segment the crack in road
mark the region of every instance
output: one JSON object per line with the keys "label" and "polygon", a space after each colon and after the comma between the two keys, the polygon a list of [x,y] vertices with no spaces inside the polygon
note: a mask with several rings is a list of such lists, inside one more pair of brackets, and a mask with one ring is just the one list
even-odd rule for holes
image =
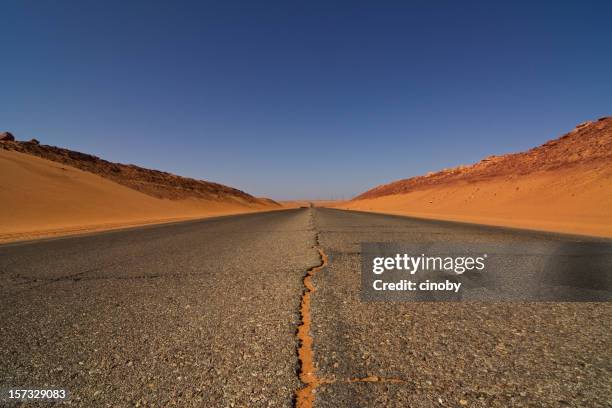
{"label": "crack in road", "polygon": [[406,384],[413,384],[405,379],[389,377],[369,376],[366,377],[358,377],[352,378],[342,381],[344,383],[385,383]]}
{"label": "crack in road", "polygon": [[328,265],[328,258],[324,251],[320,248],[319,237],[314,220],[314,216],[311,209],[311,220],[315,234],[315,245],[312,247],[317,250],[320,258],[320,263],[308,269],[303,279],[304,290],[301,297],[300,308],[301,323],[298,328],[297,334],[298,342],[298,357],[300,364],[299,379],[305,385],[297,390],[295,396],[296,408],[308,408],[312,407],[314,400],[314,395],[316,388],[320,385],[322,380],[317,376],[314,364],[313,339],[310,332],[312,322],[311,313],[311,296],[316,290],[313,281],[314,275],[323,270]]}
{"label": "crack in road", "polygon": [[297,337],[299,341],[298,356],[300,363],[300,368],[299,377],[304,386],[296,392],[296,404],[297,408],[311,408],[314,401],[314,392],[317,386],[321,384],[321,379],[317,376],[314,364],[313,351],[312,347],[313,343],[313,339],[310,333],[311,323],[312,323],[310,310],[311,298],[316,289],[312,281],[313,276],[324,268],[328,262],[328,257],[318,246],[318,234],[316,238],[317,244],[315,247],[319,254],[321,260],[320,264],[309,269],[304,277],[303,282],[305,289],[302,296],[300,307],[301,323],[298,329]]}
{"label": "crack in road", "polygon": [[316,290],[313,281],[313,277],[324,269],[328,264],[329,260],[327,255],[321,247],[319,240],[319,234],[314,223],[314,217],[311,212],[311,220],[315,234],[315,245],[312,247],[317,250],[319,255],[320,260],[319,264],[308,269],[303,279],[304,290],[301,297],[300,308],[301,323],[298,327],[297,335],[298,341],[298,358],[300,363],[299,378],[303,385],[295,394],[295,404],[296,408],[312,408],[315,398],[316,388],[323,384],[346,383],[344,384],[357,383],[408,383],[408,381],[398,378],[389,378],[374,376],[358,377],[354,377],[339,381],[335,379],[324,378],[317,375],[314,360],[313,344],[314,340],[310,332],[312,324],[311,307],[311,298]]}

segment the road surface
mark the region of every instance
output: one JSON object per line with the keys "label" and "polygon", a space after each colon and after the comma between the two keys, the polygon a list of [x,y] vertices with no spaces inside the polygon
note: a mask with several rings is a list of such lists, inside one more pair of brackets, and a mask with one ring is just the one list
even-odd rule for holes
{"label": "road surface", "polygon": [[[359,299],[361,242],[410,242],[458,240],[498,244],[505,242],[557,243],[565,248],[588,245],[612,249],[611,241],[391,216],[312,208],[225,217],[89,235],[0,246],[0,387],[54,387],[68,389],[72,406],[294,407],[297,391],[305,386],[300,379],[298,328],[305,318],[300,309],[305,291],[304,277],[311,272],[313,286],[308,313],[313,367],[312,402],[315,407],[404,407],[609,406],[612,399],[612,307],[610,303],[515,303],[465,302],[457,303],[363,302]],[[323,253],[329,262],[320,269]]]}

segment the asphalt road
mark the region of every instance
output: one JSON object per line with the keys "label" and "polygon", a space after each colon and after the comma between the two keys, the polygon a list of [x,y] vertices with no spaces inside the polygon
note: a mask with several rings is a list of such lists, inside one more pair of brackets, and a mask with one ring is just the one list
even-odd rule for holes
{"label": "asphalt road", "polygon": [[0,387],[59,387],[71,391],[70,405],[88,407],[109,406],[290,407],[300,386],[297,331],[301,318],[299,311],[306,271],[322,263],[317,246],[329,257],[329,264],[312,277],[317,291],[312,294],[310,315],[316,376],[322,381],[315,389],[314,407],[369,407],[544,406],[609,407],[612,401],[612,307],[611,303],[422,302],[364,302],[360,300],[360,242],[418,243],[427,240],[438,242],[455,241],[495,244],[512,242],[555,245],[566,250],[595,246],[601,251],[612,248],[611,241],[325,209],[302,209],[218,218],[75,237],[0,246]]}

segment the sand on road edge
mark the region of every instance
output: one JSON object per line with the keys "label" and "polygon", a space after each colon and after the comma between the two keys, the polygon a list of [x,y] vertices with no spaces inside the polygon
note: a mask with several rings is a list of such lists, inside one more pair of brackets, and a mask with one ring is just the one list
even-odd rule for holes
{"label": "sand on road edge", "polygon": [[517,177],[507,177],[477,182],[435,186],[403,194],[390,195],[369,199],[354,200],[330,206],[335,208],[409,216],[421,218],[466,222],[489,225],[604,237],[612,237],[612,167],[604,167],[561,170],[535,173],[527,176]]}

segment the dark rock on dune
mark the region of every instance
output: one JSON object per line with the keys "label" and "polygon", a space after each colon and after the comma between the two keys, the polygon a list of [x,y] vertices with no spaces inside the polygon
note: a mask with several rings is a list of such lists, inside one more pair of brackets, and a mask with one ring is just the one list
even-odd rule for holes
{"label": "dark rock on dune", "polygon": [[13,134],[9,132],[0,132],[0,141],[15,141],[15,138]]}

